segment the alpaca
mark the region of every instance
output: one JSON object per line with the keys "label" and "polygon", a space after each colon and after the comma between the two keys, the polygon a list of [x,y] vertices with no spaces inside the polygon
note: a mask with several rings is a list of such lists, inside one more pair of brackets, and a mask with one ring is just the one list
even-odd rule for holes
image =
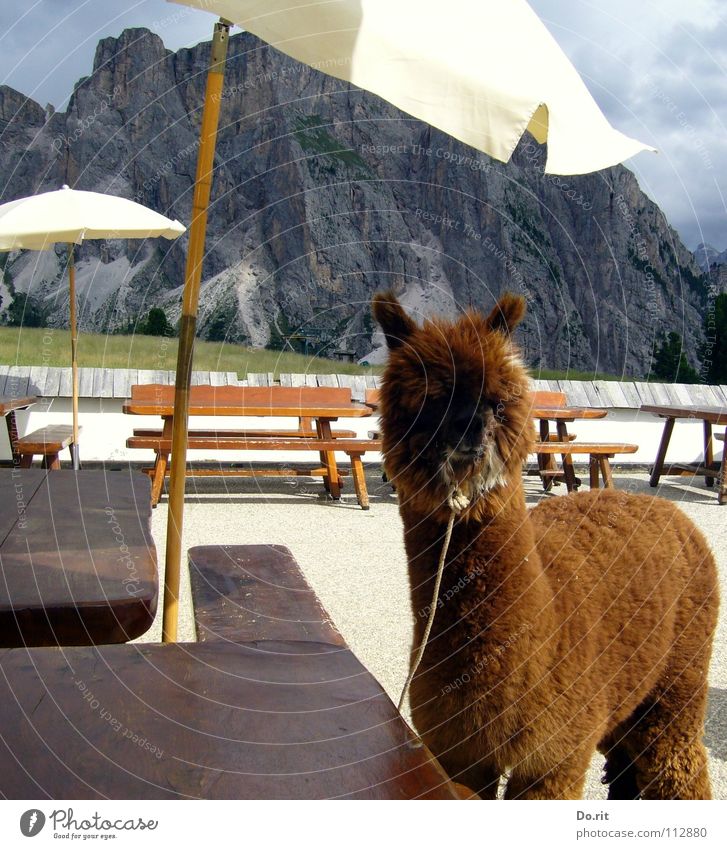
{"label": "alpaca", "polygon": [[533,429],[527,373],[510,335],[525,313],[524,298],[505,294],[488,317],[471,310],[457,321],[431,320],[418,327],[390,292],[374,297],[374,315],[384,331],[389,354],[380,396],[384,467],[397,492],[404,530],[417,649],[423,636],[451,504],[458,511],[449,547],[432,630],[410,692],[411,716],[420,735],[451,776],[484,798],[496,798],[500,778],[508,773],[505,798],[581,798],[586,771],[595,749],[606,755],[605,781],[611,799],[707,799],[711,792],[702,737],[707,693],[707,671],[719,603],[714,559],[700,531],[676,507],[662,499],[607,489],[555,497],[527,511],[522,484],[522,465],[530,449]]}

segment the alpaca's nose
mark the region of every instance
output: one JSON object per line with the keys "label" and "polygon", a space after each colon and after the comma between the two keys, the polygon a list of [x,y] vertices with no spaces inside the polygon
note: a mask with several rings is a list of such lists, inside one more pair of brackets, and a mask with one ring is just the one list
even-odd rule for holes
{"label": "alpaca's nose", "polygon": [[468,411],[460,411],[453,417],[452,424],[452,434],[455,438],[457,443],[457,447],[461,450],[475,449],[480,447],[482,443],[484,431],[484,423],[482,417],[475,411],[470,410]]}

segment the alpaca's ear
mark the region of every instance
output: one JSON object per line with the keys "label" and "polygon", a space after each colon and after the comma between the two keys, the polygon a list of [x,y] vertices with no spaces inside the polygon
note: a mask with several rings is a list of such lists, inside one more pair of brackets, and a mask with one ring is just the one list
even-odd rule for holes
{"label": "alpaca's ear", "polygon": [[416,324],[405,312],[392,291],[376,294],[373,299],[373,315],[383,330],[389,349],[394,349],[403,344],[406,340],[416,329]]}
{"label": "alpaca's ear", "polygon": [[487,322],[488,327],[492,330],[510,334],[523,319],[526,309],[526,302],[523,296],[506,293],[500,299],[488,317]]}

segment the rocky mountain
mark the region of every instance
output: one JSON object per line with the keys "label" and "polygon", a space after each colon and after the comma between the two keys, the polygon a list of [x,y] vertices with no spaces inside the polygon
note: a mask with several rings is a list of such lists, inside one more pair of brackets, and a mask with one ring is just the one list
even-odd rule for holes
{"label": "rocky mountain", "polygon": [[727,264],[727,250],[720,251],[709,244],[701,243],[694,252],[697,263],[703,272],[708,272],[711,266],[716,264],[721,265]]}
{"label": "rocky mountain", "polygon": [[[247,33],[231,38],[223,95],[200,309],[200,334],[263,346],[291,337],[376,360],[382,341],[371,320],[370,297],[378,289],[391,286],[407,305],[424,315],[476,306],[489,309],[500,292],[511,289],[526,294],[530,310],[519,337],[533,366],[584,369],[639,376],[648,372],[654,333],[673,330],[684,336],[687,351],[696,352],[706,294],[705,277],[657,206],[642,193],[632,172],[620,166],[582,177],[543,176],[545,150],[526,136],[509,165],[500,164],[400,112],[382,100],[279,54]],[[0,200],[4,201],[64,184],[127,196],[188,224],[209,44],[172,52],[149,30],[133,29],[99,42],[91,75],[79,81],[65,113],[46,109],[7,87],[0,87]],[[80,321],[86,329],[111,330],[127,327],[158,304],[173,321],[179,314],[186,239],[170,244],[163,241],[86,243],[79,252]],[[0,307],[6,315],[18,298],[57,325],[67,321],[67,296],[63,275],[63,249],[52,253],[15,253],[6,260]]]}

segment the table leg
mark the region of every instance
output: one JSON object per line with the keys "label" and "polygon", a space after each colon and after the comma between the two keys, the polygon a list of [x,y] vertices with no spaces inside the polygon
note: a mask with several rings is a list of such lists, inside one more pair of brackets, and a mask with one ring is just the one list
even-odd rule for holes
{"label": "table leg", "polygon": [[162,452],[157,452],[152,479],[151,494],[151,501],[152,507],[156,507],[160,499],[162,491],[169,459],[169,455]]}
{"label": "table leg", "polygon": [[722,458],[720,468],[719,482],[718,499],[718,504],[723,504],[727,503],[727,428],[726,426],[722,454]]}
{"label": "table leg", "polygon": [[358,502],[363,510],[368,510],[370,506],[362,460],[362,454],[349,453],[349,457],[351,461],[352,475]]}
{"label": "table leg", "polygon": [[604,488],[609,489],[613,488],[613,483],[610,464],[609,457],[605,455],[601,455],[598,459],[599,464],[604,483]]}
{"label": "table leg", "polygon": [[[555,460],[552,454],[538,454],[537,457],[539,470],[544,471],[553,471],[555,468]],[[540,441],[546,444],[549,440],[549,421],[546,419],[539,419],[539,425]],[[554,478],[551,474],[540,475],[544,491],[549,491],[552,487],[554,482]]]}
{"label": "table leg", "polygon": [[654,465],[651,474],[649,484],[653,487],[658,486],[659,480],[663,470],[664,462],[671,436],[675,422],[675,418],[671,417],[667,417],[665,421],[664,429]]}
{"label": "table leg", "polygon": [[591,454],[589,457],[589,478],[590,488],[593,490],[598,489],[600,485],[599,478],[599,461],[598,456]]}
{"label": "table leg", "polygon": [[[713,452],[712,429],[710,421],[703,420],[704,436],[704,453],[703,462],[706,469],[711,469],[714,461]],[[709,475],[705,475],[705,483],[707,487],[713,487],[714,483],[714,478]]]}
{"label": "table leg", "polygon": [[[326,472],[324,479],[326,488],[334,500],[340,499],[341,493],[341,482],[338,471],[334,452],[327,452],[321,452],[321,459]],[[333,439],[331,431],[330,421],[320,418],[316,420],[316,428],[319,438],[329,440]]]}
{"label": "table leg", "polygon": [[[579,483],[575,474],[572,458],[571,454],[564,454],[562,457],[563,471],[568,492],[576,491]],[[568,442],[567,426],[565,421],[558,421],[556,424],[559,441],[564,442]]]}
{"label": "table leg", "polygon": [[[160,499],[169,462],[169,454],[162,451],[157,451],[152,479],[151,498],[152,507],[156,507]],[[173,424],[173,417],[164,417],[164,423],[162,433],[162,439],[167,440],[172,440]]]}
{"label": "table leg", "polygon": [[8,436],[11,449],[13,466],[18,466],[20,462],[20,456],[16,450],[18,437],[17,425],[14,411],[10,411],[6,416],[6,424],[8,432]]}

